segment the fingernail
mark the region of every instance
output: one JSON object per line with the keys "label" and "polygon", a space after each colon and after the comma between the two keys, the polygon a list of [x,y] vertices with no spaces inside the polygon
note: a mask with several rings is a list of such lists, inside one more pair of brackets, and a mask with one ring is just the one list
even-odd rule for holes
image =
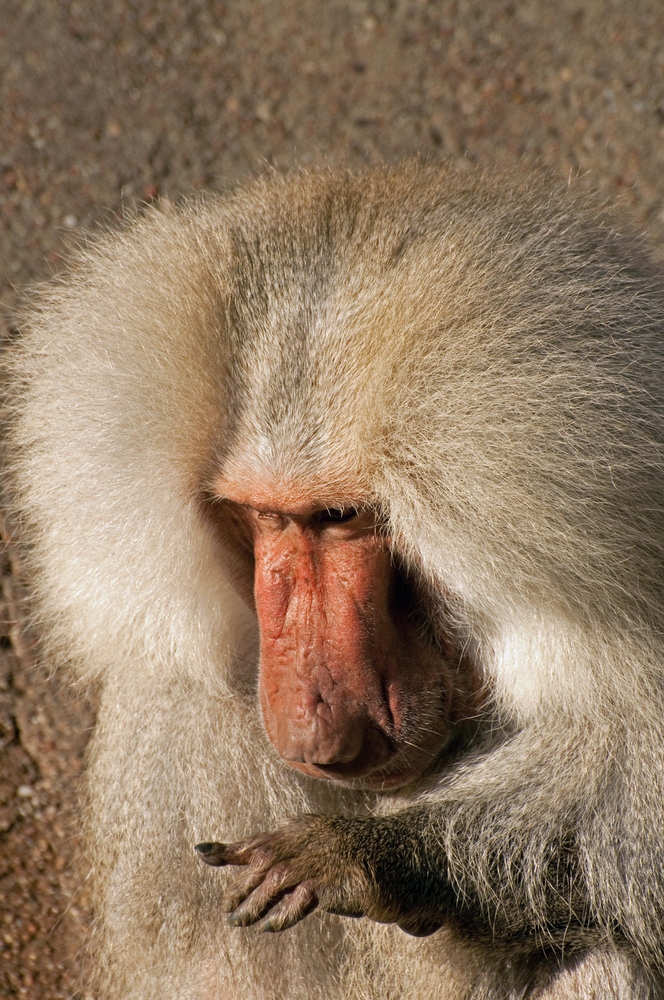
{"label": "fingernail", "polygon": [[201,860],[205,863],[212,866],[223,866],[226,864],[225,849],[225,845],[220,843],[203,843],[195,846],[195,850]]}
{"label": "fingernail", "polygon": [[233,912],[228,915],[227,921],[229,925],[233,927],[237,927],[242,926],[242,919],[237,913]]}

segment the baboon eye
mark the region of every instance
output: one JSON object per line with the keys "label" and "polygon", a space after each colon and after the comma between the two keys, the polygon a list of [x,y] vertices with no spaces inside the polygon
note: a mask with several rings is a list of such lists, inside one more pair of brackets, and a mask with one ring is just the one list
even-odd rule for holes
{"label": "baboon eye", "polygon": [[320,523],[342,523],[350,521],[358,515],[358,511],[353,508],[332,508],[320,512]]}
{"label": "baboon eye", "polygon": [[285,520],[284,516],[277,512],[265,511],[256,511],[255,514],[256,518],[264,523],[268,529],[283,529],[285,525]]}

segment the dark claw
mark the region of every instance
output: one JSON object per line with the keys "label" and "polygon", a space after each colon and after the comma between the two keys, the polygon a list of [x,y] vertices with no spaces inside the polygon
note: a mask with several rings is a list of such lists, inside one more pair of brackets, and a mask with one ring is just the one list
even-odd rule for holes
{"label": "dark claw", "polygon": [[203,862],[211,866],[222,866],[226,864],[226,845],[219,843],[202,843],[195,846],[196,851]]}

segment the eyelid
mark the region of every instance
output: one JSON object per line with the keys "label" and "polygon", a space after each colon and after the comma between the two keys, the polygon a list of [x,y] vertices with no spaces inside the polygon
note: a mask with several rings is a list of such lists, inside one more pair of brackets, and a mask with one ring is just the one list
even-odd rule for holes
{"label": "eyelid", "polygon": [[335,524],[340,524],[347,523],[359,515],[360,511],[355,508],[332,508],[321,511],[319,516],[322,523]]}

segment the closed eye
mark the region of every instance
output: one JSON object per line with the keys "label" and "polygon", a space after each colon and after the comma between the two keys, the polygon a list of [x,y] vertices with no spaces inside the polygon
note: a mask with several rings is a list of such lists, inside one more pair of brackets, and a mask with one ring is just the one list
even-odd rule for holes
{"label": "closed eye", "polygon": [[357,517],[358,511],[353,508],[331,508],[321,511],[319,514],[320,523],[329,523],[336,524],[348,522]]}

